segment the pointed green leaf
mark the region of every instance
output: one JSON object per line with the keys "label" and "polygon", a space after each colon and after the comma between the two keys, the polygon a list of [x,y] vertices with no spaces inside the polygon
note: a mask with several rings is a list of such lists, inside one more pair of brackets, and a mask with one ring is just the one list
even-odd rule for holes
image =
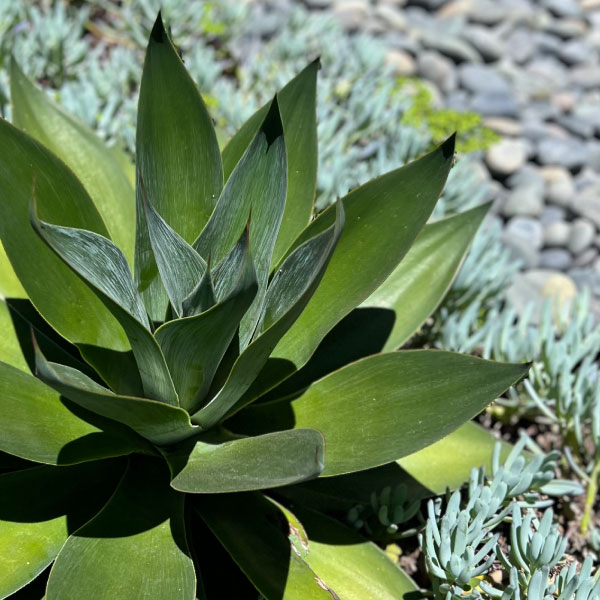
{"label": "pointed green leaf", "polygon": [[383,350],[387,351],[399,348],[412,336],[439,304],[447,292],[460,266],[474,236],[490,205],[486,204],[465,212],[425,226],[403,260],[387,279],[361,306],[390,309],[395,312],[395,323]]}
{"label": "pointed green leaf", "polygon": [[73,402],[90,411],[128,426],[140,435],[154,443],[163,445],[172,443],[194,435],[198,429],[192,426],[188,415],[183,409],[149,399],[116,395],[106,388],[96,383],[75,369],[54,363],[48,363],[39,350],[36,354],[36,363],[37,375],[49,386]]}
{"label": "pointed green leaf", "polygon": [[141,598],[148,600],[195,600],[196,578],[192,561],[189,556],[184,528],[184,497],[169,488],[169,474],[163,461],[138,457],[132,460],[116,492],[98,515],[70,536],[60,551],[51,572],[47,588],[47,600],[79,600],[84,597],[98,600],[137,600]]}
{"label": "pointed green leaf", "polygon": [[0,300],[0,329],[3,337],[0,346],[0,362],[8,364],[17,368],[26,373],[31,373],[22,351],[13,323],[8,306],[4,300]]}
{"label": "pointed green leaf", "polygon": [[194,447],[185,465],[171,482],[172,487],[178,491],[199,494],[250,491],[287,485],[319,476],[323,468],[324,452],[324,437],[315,429],[296,429],[259,436],[238,439],[219,444],[213,444],[198,442]]}
{"label": "pointed green leaf", "polygon": [[264,302],[273,250],[285,205],[286,183],[286,161],[284,135],[277,102],[275,98],[261,127],[228,180],[208,224],[194,245],[202,257],[218,263],[224,259],[239,238],[250,216],[250,243],[259,285],[257,297],[240,325],[240,348],[246,347],[252,336]]}
{"label": "pointed green leaf", "polygon": [[[316,190],[317,159],[316,94],[317,72],[320,67],[319,59],[311,63],[278,92],[277,96],[283,125],[287,163],[287,189],[285,209],[273,255],[273,264],[278,262],[291,244],[310,221]],[[267,113],[269,104],[266,104],[249,119],[228,143],[222,154],[226,180],[242,156]]]}
{"label": "pointed green leaf", "polygon": [[18,127],[40,142],[59,157],[70,167],[89,193],[107,228],[111,238],[122,250],[130,264],[133,265],[135,234],[135,197],[133,189],[115,157],[89,127],[69,116],[51,102],[43,91],[36,88],[25,76],[13,58],[10,67],[12,111],[13,123]]}
{"label": "pointed green leaf", "polygon": [[44,244],[32,229],[29,219],[29,209],[35,180],[37,201],[41,218],[65,226],[81,228],[107,236],[107,231],[97,211],[82,185],[62,162],[38,143],[3,120],[0,120],[0,235],[4,248],[19,279],[37,310],[62,336],[74,343],[78,342],[120,350],[129,350],[129,345],[124,332],[112,315],[94,294]]}
{"label": "pointed green leaf", "polygon": [[417,594],[418,588],[414,581],[388,558],[385,553],[372,542],[367,541],[354,531],[329,518],[309,510],[299,510],[296,515],[300,518],[308,537],[308,546],[301,555],[319,578],[334,590],[344,600],[362,600],[366,598],[381,600],[407,600],[422,597]]}
{"label": "pointed green leaf", "polygon": [[442,438],[470,419],[527,373],[530,365],[497,363],[455,353],[435,351],[402,351],[369,357],[346,366],[316,382],[298,399],[291,401],[277,401],[252,405],[228,424],[234,431],[256,434],[295,427],[313,427],[322,432],[326,441],[327,456],[323,476],[332,476],[382,465],[417,451]]}
{"label": "pointed green leaf", "polygon": [[280,274],[267,293],[265,312],[266,323],[270,324],[269,328],[262,327],[258,336],[243,352],[236,360],[224,385],[209,403],[193,415],[193,422],[204,428],[209,428],[227,415],[237,411],[254,398],[244,399],[243,396],[263,367],[276,344],[299,316],[319,284],[340,237],[344,224],[344,213],[342,205],[338,203],[335,223],[326,230],[308,241],[296,249],[283,264]]}
{"label": "pointed green leaf", "polygon": [[219,495],[201,495],[194,498],[194,505],[198,513],[245,574],[267,600],[332,600],[336,598],[316,576],[291,544],[288,537],[291,532],[291,526],[286,511],[257,492]]}
{"label": "pointed green leaf", "polygon": [[150,330],[150,325],[142,302],[129,273],[125,257],[119,249],[107,239],[92,232],[53,225],[39,220],[33,203],[31,214],[31,222],[37,233],[60,258],[80,277],[108,308],[125,330],[135,356],[145,393],[149,398],[177,406],[178,401],[176,392],[161,351]]}
{"label": "pointed green leaf", "polygon": [[207,262],[207,267],[201,279],[187,297],[182,301],[182,311],[184,316],[188,317],[197,315],[213,307],[216,303],[216,294],[211,273],[211,267],[210,262]]}
{"label": "pointed green leaf", "polygon": [[140,443],[132,436],[125,436],[120,428],[107,426],[105,420],[99,420],[98,427],[81,419],[61,401],[60,395],[37,379],[7,364],[0,363],[0,411],[2,415],[0,422],[0,450],[32,461],[56,465],[65,465],[128,454],[133,451],[140,449]]}
{"label": "pointed green leaf", "polygon": [[227,297],[208,310],[198,315],[167,322],[156,331],[155,336],[163,352],[177,391],[181,407],[192,413],[198,409],[207,394],[218,366],[238,329],[241,320],[255,298],[257,291],[257,279],[248,245],[244,244],[246,249],[244,258],[237,276],[237,281]]}
{"label": "pointed green leaf", "polygon": [[[382,284],[403,258],[427,220],[442,190],[452,163],[454,148],[454,136],[437,149],[420,159],[373,180],[353,191],[343,199],[346,216],[345,228],[322,282],[301,316],[280,342],[274,352],[273,357],[289,361],[299,368],[305,364],[329,330]],[[294,243],[293,248],[331,224],[335,218],[331,207],[308,226]]]}
{"label": "pointed green leaf", "polygon": [[[150,203],[167,223],[188,243],[193,242],[206,224],[221,192],[223,181],[220,153],[211,119],[196,87],[186,70],[166,32],[159,14],[151,34],[146,54],[139,97],[136,148],[136,160],[143,179]],[[138,214],[136,246],[136,280],[151,318],[155,321],[163,321],[167,304],[167,296],[159,279],[156,264],[151,249],[141,203],[141,188],[137,186]]]}
{"label": "pointed green leaf", "polygon": [[27,298],[27,294],[19,280],[13,268],[0,240],[0,297],[5,298]]}
{"label": "pointed green leaf", "polygon": [[206,271],[206,264],[197,252],[162,219],[146,199],[142,182],[141,182],[144,211],[155,260],[164,286],[177,316],[181,316],[183,312],[182,305],[185,298],[192,293]]}
{"label": "pointed green leaf", "polygon": [[118,461],[99,461],[78,466],[60,468],[43,466],[11,473],[0,475],[0,552],[3,562],[0,572],[0,599],[6,598],[38,576],[54,559],[71,531],[84,523],[100,509],[114,490],[122,473],[122,463]]}

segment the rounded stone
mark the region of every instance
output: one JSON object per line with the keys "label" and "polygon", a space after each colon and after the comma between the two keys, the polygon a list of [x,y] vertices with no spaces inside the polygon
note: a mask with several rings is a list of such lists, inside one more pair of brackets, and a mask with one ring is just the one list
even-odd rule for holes
{"label": "rounded stone", "polygon": [[511,191],[502,208],[502,212],[505,216],[509,217],[517,215],[535,217],[539,216],[542,212],[544,208],[543,195],[543,188],[541,191],[538,185],[534,184],[520,186]]}
{"label": "rounded stone", "polygon": [[546,166],[538,169],[545,182],[546,186],[546,191],[545,196],[548,201],[563,207],[569,207],[575,196],[575,186],[572,174],[566,168],[558,166]]}
{"label": "rounded stone", "polygon": [[419,74],[423,77],[435,83],[442,91],[447,92],[456,88],[457,84],[457,76],[452,61],[435,51],[425,51],[419,54],[417,59]]}
{"label": "rounded stone", "polygon": [[552,249],[543,250],[540,255],[539,267],[541,268],[561,271],[565,271],[571,267],[573,263],[573,260],[571,254],[563,248],[550,248]]}
{"label": "rounded stone", "polygon": [[416,72],[416,63],[413,57],[407,51],[396,49],[389,49],[386,54],[385,61],[389,66],[391,66],[395,74],[402,77],[405,76],[413,76]]}
{"label": "rounded stone", "polygon": [[537,146],[537,156],[540,163],[546,165],[552,164],[559,165],[571,170],[579,168],[585,164],[588,158],[588,152],[586,146],[579,140],[569,137],[553,137],[542,138]]}
{"label": "rounded stone", "polygon": [[569,243],[571,230],[569,223],[562,221],[557,221],[544,226],[543,235],[544,245],[553,247],[560,246],[565,246]]}
{"label": "rounded stone", "polygon": [[572,222],[568,243],[568,248],[573,254],[578,255],[591,246],[593,242],[596,232],[594,225],[586,219],[579,218]]}
{"label": "rounded stone", "polygon": [[531,248],[538,250],[542,247],[543,241],[543,229],[538,220],[529,217],[517,216],[509,220],[503,233],[506,238],[519,239],[529,244]]}
{"label": "rounded stone", "polygon": [[497,70],[489,66],[478,64],[466,63],[458,67],[458,75],[461,86],[474,93],[484,93],[505,94],[510,93],[510,88],[506,80],[499,74]]}
{"label": "rounded stone", "polygon": [[540,221],[544,227],[560,221],[565,221],[566,215],[566,210],[562,207],[550,205],[546,205],[543,210],[539,218]]}
{"label": "rounded stone", "polygon": [[336,0],[332,8],[332,12],[339,20],[343,26],[351,30],[356,30],[363,26],[369,17],[370,5],[367,0]]}
{"label": "rounded stone", "polygon": [[597,249],[592,247],[589,247],[580,254],[576,256],[573,262],[573,266],[578,268],[582,267],[586,267],[592,265],[598,256],[599,253]]}
{"label": "rounded stone", "polygon": [[487,151],[485,158],[486,163],[491,172],[498,175],[506,176],[516,172],[525,164],[527,156],[527,149],[523,140],[519,139],[505,139],[494,145]]}

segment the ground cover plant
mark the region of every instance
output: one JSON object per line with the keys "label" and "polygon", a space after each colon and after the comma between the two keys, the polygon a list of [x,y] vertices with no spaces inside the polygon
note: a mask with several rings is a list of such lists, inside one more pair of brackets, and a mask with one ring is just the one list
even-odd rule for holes
{"label": "ground cover plant", "polygon": [[[15,61],[11,67],[12,121],[0,123],[0,236],[9,261],[3,264],[1,316],[8,335],[2,347],[0,375],[2,411],[0,498],[0,547],[6,569],[0,578],[0,597],[46,588],[45,598],[218,598],[222,597],[311,598],[401,597],[418,587],[375,545],[326,515],[349,485],[357,492],[401,475],[397,461],[453,432],[528,372],[527,363],[498,363],[442,351],[397,350],[420,326],[445,294],[488,207],[484,205],[426,226],[453,163],[454,137],[419,159],[359,187],[318,215],[313,215],[317,165],[315,97],[318,61],[313,61],[244,124],[220,153],[210,116],[158,17],[149,38],[140,94],[136,143],[135,194],[126,157],[106,150],[88,129],[53,106],[23,75]],[[423,493],[415,482],[410,494]]]}

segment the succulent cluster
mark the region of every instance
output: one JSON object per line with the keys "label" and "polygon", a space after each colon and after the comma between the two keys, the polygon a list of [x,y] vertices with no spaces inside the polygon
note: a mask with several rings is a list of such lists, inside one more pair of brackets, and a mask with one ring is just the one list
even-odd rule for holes
{"label": "succulent cluster", "polygon": [[[555,580],[550,574],[561,570],[554,567],[563,559],[568,543],[553,522],[552,499],[548,496],[581,495],[584,490],[578,483],[554,478],[560,455],[556,450],[547,455],[538,452],[532,456],[524,454],[525,447],[535,448],[527,437],[523,436],[517,445],[512,448],[504,463],[500,464],[501,444],[497,444],[494,451],[492,473],[489,481],[485,475],[485,469],[473,469],[464,502],[460,490],[453,493],[443,509],[442,498],[429,501],[427,517],[421,543],[436,598],[447,600],[455,598],[511,599],[530,598],[553,598],[558,589],[563,600],[574,600],[580,598],[574,594],[577,589],[598,592],[600,588],[596,578],[591,577],[592,559],[585,562],[580,575],[576,575],[576,565],[564,570],[565,574]],[[510,530],[506,535],[506,547],[499,543],[501,526],[510,522]],[[496,563],[503,583],[495,581],[488,575]],[[537,517],[541,508],[546,508],[542,518]]]}
{"label": "succulent cluster", "polygon": [[158,16],[147,47],[138,108],[135,171],[124,155],[107,150],[88,128],[53,106],[24,76],[14,60],[11,67],[12,123],[0,121],[0,272],[3,339],[0,360],[1,410],[0,547],[6,568],[0,575],[0,598],[41,580],[47,600],[78,598],[197,598],[247,597],[248,589],[267,598],[365,598],[381,589],[394,598],[417,587],[374,545],[325,515],[322,505],[307,498],[307,481],[318,478],[336,489],[351,472],[379,472],[455,430],[527,373],[528,364],[502,364],[446,352],[416,350],[394,351],[418,329],[445,294],[488,207],[484,205],[426,226],[453,163],[454,137],[419,159],[359,187],[318,215],[313,208],[317,178],[316,123],[317,60],[309,64],[246,122],[221,151],[209,112]]}

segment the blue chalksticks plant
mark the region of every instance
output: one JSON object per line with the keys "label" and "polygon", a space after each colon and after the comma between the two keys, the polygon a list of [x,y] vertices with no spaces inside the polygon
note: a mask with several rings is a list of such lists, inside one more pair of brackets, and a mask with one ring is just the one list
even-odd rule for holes
{"label": "blue chalksticks plant", "polygon": [[318,60],[310,64],[248,120],[221,152],[209,114],[158,16],[148,44],[139,99],[135,172],[124,156],[106,149],[89,130],[54,106],[11,64],[13,124],[0,121],[0,286],[1,290],[0,407],[0,599],[30,585],[48,600],[243,598],[260,594],[267,599],[401,597],[417,587],[377,546],[323,513],[305,492],[308,479],[327,479],[333,487],[349,473],[374,469],[428,446],[456,429],[527,373],[527,364],[501,364],[448,352],[398,349],[417,330],[448,290],[487,205],[426,226],[453,162],[454,137],[418,160],[359,187],[319,215],[314,214],[317,157],[315,101]]}

